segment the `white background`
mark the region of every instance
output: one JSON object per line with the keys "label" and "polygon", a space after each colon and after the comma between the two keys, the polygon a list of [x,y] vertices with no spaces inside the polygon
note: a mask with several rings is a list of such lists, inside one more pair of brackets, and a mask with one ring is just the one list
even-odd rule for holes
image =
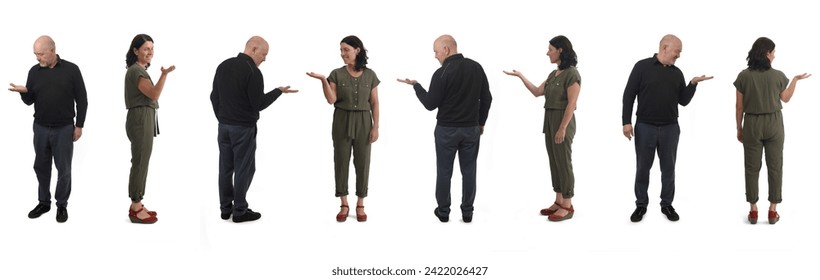
{"label": "white background", "polygon": [[[820,25],[815,13],[798,1],[688,1],[671,3],[652,1],[501,1],[486,3],[462,1],[279,1],[167,2],[5,1],[0,18],[2,42],[0,80],[24,84],[28,69],[37,62],[31,48],[38,35],[51,34],[61,57],[79,65],[87,84],[89,107],[83,138],[75,144],[72,193],[67,224],[55,223],[54,210],[32,221],[25,214],[38,203],[31,129],[33,107],[24,106],[17,93],[0,94],[0,115],[3,131],[0,165],[0,233],[0,279],[41,279],[66,276],[87,279],[330,279],[333,268],[412,268],[421,271],[430,266],[489,266],[486,276],[433,277],[443,279],[670,278],[812,278],[818,275],[810,266],[818,249],[815,200],[818,195],[816,133],[819,76],[800,82],[792,102],[785,105],[784,203],[778,208],[783,218],[775,227],[763,222],[755,226],[746,223],[742,147],[735,138],[733,83],[755,38],[766,35],[778,44],[774,66],[790,77],[803,72],[817,73],[816,30]],[[484,65],[494,99],[481,146],[474,223],[459,222],[460,175],[453,176],[453,211],[450,223],[442,224],[434,216],[435,158],[433,136],[436,115],[419,104],[411,87],[394,80],[407,77],[426,85],[438,65],[432,50],[433,39],[447,32],[457,39],[460,52]],[[660,175],[656,164],[651,177],[649,210],[642,223],[632,224],[628,218],[634,208],[634,145],[621,134],[621,102],[624,85],[634,63],[657,52],[658,41],[667,32],[680,36],[684,50],[677,64],[688,79],[698,74],[714,75],[715,79],[701,83],[691,104],[680,109],[681,138],[678,152],[676,206],[682,219],[671,223],[659,212]],[[217,187],[218,157],[216,125],[209,99],[214,70],[221,61],[239,53],[250,35],[264,36],[272,45],[262,69],[267,90],[289,84],[301,92],[283,96],[260,115],[256,175],[248,195],[251,208],[264,214],[256,223],[236,224],[219,219]],[[380,76],[381,137],[373,146],[367,223],[334,222],[339,203],[334,196],[332,146],[330,129],[333,107],[325,103],[319,82],[303,74],[309,70],[325,74],[342,65],[337,43],[350,33],[360,37],[369,51],[369,66]],[[576,115],[578,130],[573,147],[576,182],[575,218],[554,224],[536,213],[553,199],[542,132],[543,99],[532,97],[517,78],[504,75],[501,70],[517,69],[539,84],[554,67],[545,55],[549,38],[565,34],[576,47],[583,83]],[[160,66],[178,66],[169,76],[160,103],[161,136],[156,137],[144,203],[160,215],[155,225],[131,225],[126,216],[130,146],[124,131],[125,111],[123,98],[124,56],[132,37],[145,32],[155,39],[155,56],[149,72],[157,80]],[[432,276],[347,276],[339,279],[424,279]],[[761,176],[761,209],[767,208],[765,166]]]}

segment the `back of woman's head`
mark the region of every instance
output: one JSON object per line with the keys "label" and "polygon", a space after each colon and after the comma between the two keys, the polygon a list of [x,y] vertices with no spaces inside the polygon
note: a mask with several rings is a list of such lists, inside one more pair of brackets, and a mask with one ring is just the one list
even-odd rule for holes
{"label": "back of woman's head", "polygon": [[763,71],[771,69],[771,61],[769,58],[769,54],[774,51],[775,47],[775,43],[771,39],[764,37],[760,37],[754,42],[752,47],[749,52],[747,58],[747,64],[749,69],[754,70],[758,70]]}

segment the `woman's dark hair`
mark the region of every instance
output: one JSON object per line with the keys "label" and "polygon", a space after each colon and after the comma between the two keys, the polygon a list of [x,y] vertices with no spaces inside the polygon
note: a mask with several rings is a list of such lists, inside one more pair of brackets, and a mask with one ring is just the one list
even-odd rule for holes
{"label": "woman's dark hair", "polygon": [[367,60],[368,59],[367,55],[367,51],[363,45],[362,41],[358,37],[351,35],[342,39],[340,43],[344,43],[349,45],[354,48],[359,48],[360,50],[355,59],[355,64],[354,69],[357,71],[361,71],[366,68]]}
{"label": "woman's dark hair", "polygon": [[746,58],[748,67],[749,69],[763,71],[771,69],[771,62],[767,55],[775,49],[775,43],[771,39],[764,37],[759,37],[754,43]]}
{"label": "woman's dark hair", "polygon": [[569,39],[562,35],[560,35],[551,39],[548,43],[554,47],[554,48],[563,50],[559,53],[560,64],[558,65],[558,69],[563,70],[572,66],[577,66],[577,56],[575,52]]}
{"label": "woman's dark hair", "polygon": [[[139,34],[134,37],[126,54],[126,68],[128,68],[138,61],[137,56],[134,52],[134,49],[138,49],[147,41],[154,42],[152,38],[148,35],[144,34]],[[146,66],[146,70],[150,66],[150,62]]]}

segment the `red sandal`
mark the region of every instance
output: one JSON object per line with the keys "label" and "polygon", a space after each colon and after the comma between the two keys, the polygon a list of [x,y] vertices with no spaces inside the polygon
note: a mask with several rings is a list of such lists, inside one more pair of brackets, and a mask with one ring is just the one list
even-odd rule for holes
{"label": "red sandal", "polygon": [[758,211],[750,211],[748,217],[748,221],[752,224],[756,224],[758,219]]}
{"label": "red sandal", "polygon": [[777,211],[769,211],[768,214],[768,220],[769,224],[774,224],[779,221],[780,217]]}
{"label": "red sandal", "polygon": [[145,212],[145,208],[140,208],[139,210],[135,211],[131,211],[129,214],[129,218],[132,223],[148,224],[152,224],[156,222],[158,220],[156,216],[150,216],[144,219],[141,219],[136,215],[141,212]]}
{"label": "red sandal", "polygon": [[341,205],[340,208],[347,208],[348,210],[345,214],[337,214],[336,217],[336,221],[338,222],[342,222],[346,221],[347,217],[349,213],[349,207],[348,205]]}
{"label": "red sandal", "polygon": [[[148,214],[152,216],[157,216],[157,212],[155,211],[147,211]],[[142,207],[144,207],[144,204],[141,204]]]}
{"label": "red sandal", "polygon": [[[366,213],[360,216],[357,211],[356,218],[358,222],[363,222],[367,221],[367,217]],[[364,206],[356,206],[357,210],[359,209],[364,209]]]}
{"label": "red sandal", "polygon": [[573,217],[574,213],[574,206],[571,205],[569,208],[567,208],[560,206],[563,209],[567,211],[567,214],[566,214],[562,216],[556,215],[554,212],[553,214],[548,216],[548,220],[556,222],[565,220],[570,219]]}
{"label": "red sandal", "polygon": [[[157,212],[155,211],[147,211],[147,213],[151,216],[155,217],[157,216]],[[138,211],[136,212],[130,209],[130,206],[129,209],[129,214],[130,216],[133,212],[135,216]],[[141,206],[142,207],[144,208],[144,206],[142,203]]]}
{"label": "red sandal", "polygon": [[[553,209],[545,208],[540,210],[540,214],[544,216],[548,216],[554,214],[559,209]],[[558,203],[554,203],[552,204],[559,207],[560,210],[560,206]],[[552,207],[551,205],[550,207]]]}

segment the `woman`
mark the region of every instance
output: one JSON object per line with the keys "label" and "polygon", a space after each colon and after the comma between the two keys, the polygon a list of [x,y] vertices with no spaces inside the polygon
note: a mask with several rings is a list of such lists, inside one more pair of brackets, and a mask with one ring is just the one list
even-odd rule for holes
{"label": "woman", "polygon": [[552,71],[541,85],[537,87],[528,80],[521,72],[514,70],[512,72],[504,71],[506,74],[519,77],[529,91],[536,97],[545,96],[545,110],[543,131],[545,135],[546,147],[548,153],[553,189],[556,193],[553,205],[540,211],[541,215],[547,215],[549,221],[560,221],[573,218],[574,210],[571,200],[574,195],[574,177],[571,156],[572,151],[571,146],[576,128],[574,112],[580,91],[580,76],[575,66],[577,62],[577,57],[570,41],[564,36],[556,36],[550,40],[547,55],[552,63],[557,65],[557,69]]}
{"label": "woman", "polygon": [[340,44],[341,57],[345,65],[332,71],[328,77],[312,72],[307,73],[308,76],[318,79],[322,82],[323,92],[328,103],[335,106],[332,128],[332,135],[334,150],[336,197],[340,197],[342,207],[336,217],[337,222],[343,222],[347,219],[349,208],[347,199],[348,191],[348,178],[351,147],[353,154],[353,161],[356,171],[356,195],[358,199],[356,209],[356,215],[357,221],[362,222],[367,220],[367,216],[364,210],[364,199],[367,195],[371,144],[378,139],[379,117],[378,86],[380,81],[374,71],[366,67],[367,61],[367,51],[358,37],[350,35],[344,38]]}
{"label": "woman", "polygon": [[157,221],[156,212],[147,210],[142,203],[145,187],[149,162],[152,150],[153,139],[159,132],[156,116],[156,111],[159,106],[157,102],[163,89],[167,74],[173,71],[175,67],[161,68],[161,76],[155,85],[146,70],[150,65],[153,55],[153,39],[149,36],[142,33],[134,37],[126,54],[126,61],[127,71],[125,77],[125,103],[128,110],[126,122],[126,132],[131,144],[131,166],[129,182],[129,196],[131,200],[129,211],[129,218],[132,223],[140,223],[151,224]]}
{"label": "woman", "polygon": [[775,43],[767,37],[761,37],[756,40],[748,54],[747,61],[748,68],[740,72],[734,83],[736,90],[736,111],[737,139],[744,145],[746,201],[750,203],[750,211],[748,215],[748,221],[752,224],[756,224],[758,217],[758,210],[756,204],[758,200],[758,181],[762,155],[765,150],[768,173],[769,191],[768,199],[770,203],[768,214],[768,223],[775,224],[780,217],[776,210],[776,205],[782,201],[782,170],[784,135],[784,126],[781,112],[782,106],[781,101],[788,102],[794,93],[797,81],[812,76],[805,73],[794,77],[790,83],[784,73],[771,67],[771,63],[775,57]]}

